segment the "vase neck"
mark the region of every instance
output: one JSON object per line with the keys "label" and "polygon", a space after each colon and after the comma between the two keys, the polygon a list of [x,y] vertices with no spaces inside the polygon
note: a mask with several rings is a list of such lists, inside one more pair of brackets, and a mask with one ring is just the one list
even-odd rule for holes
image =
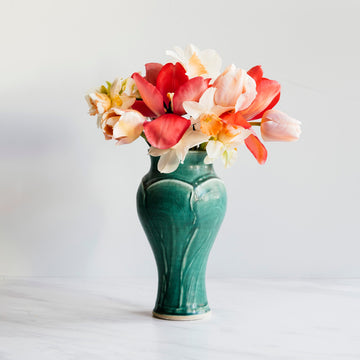
{"label": "vase neck", "polygon": [[156,157],[150,156],[151,163],[151,167],[149,172],[144,179],[146,183],[149,179],[152,183],[155,179],[176,179],[184,181],[189,183],[193,183],[201,178],[217,177],[212,164],[205,164],[204,160],[206,156],[206,151],[189,151],[185,158],[184,163],[180,163],[178,167],[174,172],[170,173],[160,173],[157,168],[160,157]]}

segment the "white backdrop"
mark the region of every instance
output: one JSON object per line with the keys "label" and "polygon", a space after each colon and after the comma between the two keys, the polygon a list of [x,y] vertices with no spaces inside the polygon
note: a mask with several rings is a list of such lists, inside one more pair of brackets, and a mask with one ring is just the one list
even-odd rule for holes
{"label": "white backdrop", "polygon": [[1,116],[0,239],[0,276],[155,276],[156,270],[150,247],[137,219],[135,197],[138,184],[149,167],[145,144],[140,140],[131,145],[120,147],[105,141],[95,124],[95,119],[89,117],[83,96],[87,90],[117,76],[125,76],[142,69],[146,61],[166,61],[165,50],[192,42],[202,49],[214,48],[222,55],[224,65],[232,63],[247,69],[261,63],[266,75],[282,83],[282,96],[278,108],[303,122],[303,135],[298,143],[268,143],[269,159],[265,166],[259,166],[246,149],[242,149],[239,159],[232,168],[225,170],[220,162],[215,168],[226,184],[228,193],[228,212],[210,257],[208,276],[315,277],[360,277],[359,186],[359,150],[357,145],[360,126],[358,110],[360,53],[358,45],[360,1],[268,1],[156,0],[58,1],[23,0],[4,3],[0,16],[1,52],[0,112]]}

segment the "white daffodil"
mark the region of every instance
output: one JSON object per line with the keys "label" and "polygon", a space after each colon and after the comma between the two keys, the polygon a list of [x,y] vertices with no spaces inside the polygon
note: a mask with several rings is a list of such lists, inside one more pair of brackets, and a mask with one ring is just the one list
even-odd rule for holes
{"label": "white daffodil", "polygon": [[112,107],[116,107],[125,110],[129,109],[134,103],[136,99],[136,91],[135,82],[130,78],[123,80],[120,78],[116,78],[112,84],[109,90],[109,95],[112,103]]}
{"label": "white daffodil", "polygon": [[217,138],[209,141],[206,147],[207,155],[204,161],[206,163],[213,163],[217,158],[221,157],[225,167],[231,166],[237,156],[237,147],[241,145],[244,141],[252,132],[250,129],[246,129],[242,127],[234,127],[230,125],[225,125],[219,133]]}
{"label": "white daffodil", "polygon": [[183,104],[185,111],[194,119],[193,123],[195,123],[197,128],[199,128],[205,134],[209,136],[216,136],[223,126],[220,117],[221,114],[232,109],[231,107],[225,107],[218,105],[214,104],[214,95],[217,89],[213,87],[209,87],[203,94],[198,102],[192,101],[185,101]]}
{"label": "white daffodil", "polygon": [[197,130],[193,130],[193,126],[191,126],[185,133],[180,141],[174,146],[168,149],[159,149],[152,146],[149,150],[149,154],[156,157],[160,155],[160,159],[158,163],[158,171],[162,173],[170,173],[174,171],[178,168],[179,164],[184,162],[186,156],[189,150],[189,149],[202,143],[207,141],[209,137]]}
{"label": "white daffodil", "polygon": [[174,50],[170,50],[166,51],[166,54],[171,57],[172,57],[175,62],[179,62],[183,65],[187,72],[187,75],[191,78],[199,76],[202,76],[206,78],[215,78],[219,75],[221,67],[222,62],[220,57],[215,50],[209,49],[201,51],[196,47],[190,43],[184,50],[179,47],[174,47]]}
{"label": "white daffodil", "polygon": [[208,164],[212,164],[215,160],[221,157],[226,168],[232,165],[232,164],[235,160],[237,156],[237,149],[224,144],[220,141],[210,140],[207,145],[206,149],[207,153],[207,155],[204,160],[204,163]]}
{"label": "white daffodil", "polygon": [[221,156],[226,167],[230,166],[235,159],[237,152],[237,147],[253,132],[240,126],[233,126],[227,123],[220,118],[220,115],[227,111],[232,110],[234,106],[228,107],[217,105],[214,100],[214,96],[217,90],[214,86],[206,90],[198,102],[188,101],[184,102],[183,106],[187,113],[195,119],[194,125],[211,138],[206,148],[207,152],[206,163],[211,163],[220,156]]}
{"label": "white daffodil", "polygon": [[89,106],[89,114],[92,115],[97,115],[95,114],[101,115],[107,111],[111,106],[111,100],[107,94],[104,94],[97,91],[93,91],[84,96]]}
{"label": "white daffodil", "polygon": [[126,95],[131,97],[140,98],[140,95],[135,82],[131,77],[124,79],[122,83],[121,95]]}
{"label": "white daffodil", "polygon": [[127,110],[135,103],[136,99],[139,95],[135,82],[131,77],[124,80],[120,78],[116,78],[113,83],[107,82],[107,86],[101,86],[101,88],[90,92],[85,96],[86,101],[88,102],[90,115],[98,115],[97,122],[98,127],[101,127],[102,119],[104,117],[108,117],[106,113],[112,110],[113,107],[122,110]]}

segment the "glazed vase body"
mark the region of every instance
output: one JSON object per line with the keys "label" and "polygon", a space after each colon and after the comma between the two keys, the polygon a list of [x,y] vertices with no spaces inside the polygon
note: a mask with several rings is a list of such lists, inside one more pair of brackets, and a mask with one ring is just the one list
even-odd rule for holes
{"label": "glazed vase body", "polygon": [[137,206],[139,218],[149,241],[155,257],[158,271],[158,290],[155,308],[153,314],[157,317],[175,320],[187,320],[204,317],[210,310],[207,298],[205,284],[205,276],[206,266],[209,254],[225,214],[226,206],[226,192],[223,182],[217,177],[211,164],[204,164],[205,151],[190,151],[186,157],[184,164],[180,164],[177,170],[169,174],[159,173],[157,169],[158,157],[151,157],[151,169],[143,178],[137,193]]}

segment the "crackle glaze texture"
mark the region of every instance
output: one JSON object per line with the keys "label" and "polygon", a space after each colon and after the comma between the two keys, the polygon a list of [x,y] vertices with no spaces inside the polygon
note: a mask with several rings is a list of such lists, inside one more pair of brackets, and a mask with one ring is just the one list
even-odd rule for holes
{"label": "crackle glaze texture", "polygon": [[137,197],[137,207],[139,217],[153,251],[156,260],[158,271],[158,293],[154,313],[166,315],[185,316],[204,314],[210,311],[206,294],[205,281],[206,265],[210,251],[225,214],[226,206],[226,191],[223,183],[216,175],[212,165],[204,164],[205,151],[191,151],[175,172],[168,174],[159,173],[157,169],[158,157],[151,157],[151,167],[149,173],[144,176],[138,190]]}

